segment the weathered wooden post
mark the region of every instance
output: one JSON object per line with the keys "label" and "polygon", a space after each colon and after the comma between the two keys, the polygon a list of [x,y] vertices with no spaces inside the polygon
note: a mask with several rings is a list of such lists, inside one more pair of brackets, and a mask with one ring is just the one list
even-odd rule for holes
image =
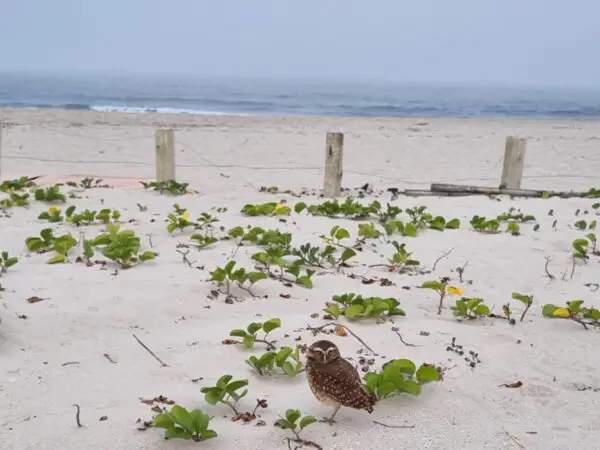
{"label": "weathered wooden post", "polygon": [[503,168],[501,178],[500,189],[520,189],[522,179],[526,146],[526,139],[509,136],[506,139]]}
{"label": "weathered wooden post", "polygon": [[341,192],[341,186],[343,174],[343,141],[344,135],[341,133],[336,133],[328,132],[326,138],[326,154],[325,169],[323,193],[325,197],[331,198],[340,196]]}
{"label": "weathered wooden post", "polygon": [[173,129],[157,129],[155,135],[156,159],[156,181],[164,181],[175,180],[175,154],[174,133]]}

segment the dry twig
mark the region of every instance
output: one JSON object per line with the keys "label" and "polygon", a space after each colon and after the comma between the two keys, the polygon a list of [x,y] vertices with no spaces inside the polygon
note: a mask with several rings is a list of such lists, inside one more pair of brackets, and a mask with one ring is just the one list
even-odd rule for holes
{"label": "dry twig", "polygon": [[167,367],[169,366],[165,363],[151,350],[134,334],[133,335],[133,336],[140,345],[152,356],[160,363],[162,367]]}
{"label": "dry twig", "polygon": [[326,328],[331,326],[335,327],[338,326],[342,327],[363,345],[367,350],[371,352],[378,357],[378,354],[370,347],[357,335],[351,330],[347,326],[333,322],[316,327],[312,327],[309,325],[307,325],[306,330],[313,332],[313,335],[315,335],[319,332],[321,332]]}
{"label": "dry twig", "polygon": [[80,421],[80,406],[77,404],[73,404],[73,405],[76,409],[76,421],[77,427],[81,428],[82,426],[82,425]]}
{"label": "dry twig", "polygon": [[450,255],[450,254],[454,249],[454,247],[443,254],[438,258],[435,261],[432,268],[432,272],[434,272],[436,269],[438,263],[443,259]]}

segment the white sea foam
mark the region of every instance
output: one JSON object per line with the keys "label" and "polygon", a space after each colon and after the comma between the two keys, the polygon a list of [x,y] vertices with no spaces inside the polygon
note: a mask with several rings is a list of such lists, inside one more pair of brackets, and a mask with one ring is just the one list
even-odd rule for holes
{"label": "white sea foam", "polygon": [[214,111],[201,110],[172,108],[166,107],[140,107],[118,106],[93,105],[89,109],[102,112],[114,112],[137,113],[146,113],[150,112],[165,113],[180,113],[198,115],[246,115],[248,114],[230,113]]}

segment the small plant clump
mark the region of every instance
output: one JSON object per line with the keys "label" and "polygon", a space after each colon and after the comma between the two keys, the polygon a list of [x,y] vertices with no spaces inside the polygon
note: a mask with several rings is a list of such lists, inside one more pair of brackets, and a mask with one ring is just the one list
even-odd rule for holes
{"label": "small plant clump", "polygon": [[42,188],[34,190],[34,196],[35,200],[39,201],[48,202],[59,202],[66,203],[66,199],[65,195],[60,192],[60,184],[55,185],[47,188]]}
{"label": "small plant clump", "polygon": [[36,187],[36,183],[28,177],[24,176],[11,180],[6,180],[0,183],[0,192],[8,193],[12,193],[18,191],[20,191],[31,188]]}
{"label": "small plant clump", "polygon": [[285,414],[285,418],[281,418],[276,422],[276,426],[280,427],[280,428],[289,430],[294,434],[294,438],[289,440],[302,445],[310,445],[314,446],[314,443],[305,440],[300,437],[300,432],[304,430],[307,427],[319,421],[314,416],[308,415],[302,415],[299,409],[288,409]]}
{"label": "small plant clump", "polygon": [[473,320],[482,317],[488,317],[491,312],[488,306],[484,303],[482,298],[464,298],[464,297],[456,301],[455,305],[451,307],[454,316],[462,319]]}
{"label": "small plant clump", "polygon": [[9,197],[0,200],[0,208],[7,209],[15,206],[20,207],[25,207],[29,205],[29,199],[30,195],[29,193],[19,194],[15,192],[10,192]]}
{"label": "small plant clump", "polygon": [[267,202],[269,203],[257,204],[246,204],[241,210],[242,213],[248,216],[254,217],[257,216],[286,216],[290,215],[291,211],[290,207],[284,204],[273,202]]}
{"label": "small plant clump", "polygon": [[374,397],[377,401],[403,393],[407,393],[416,396],[420,395],[422,385],[434,381],[440,380],[440,373],[434,366],[426,364],[422,364],[418,369],[413,361],[406,359],[395,359],[384,364],[379,372],[369,372],[364,375],[364,384],[366,391]]}
{"label": "small plant clump", "polygon": [[7,273],[7,270],[11,267],[17,264],[19,260],[18,259],[17,257],[12,257],[10,256],[8,251],[2,251],[0,254],[0,276],[3,274]]}
{"label": "small plant clump", "polygon": [[51,258],[47,261],[47,264],[52,264],[65,263],[67,260],[67,255],[70,250],[77,245],[77,240],[69,233],[59,236],[55,236],[51,228],[46,228],[41,231],[39,237],[29,237],[24,241],[29,252],[44,253],[54,250],[56,255]]}
{"label": "small plant clump", "polygon": [[[268,350],[275,350],[275,341],[268,341],[267,338],[268,334],[274,330],[281,327],[281,320],[278,318],[272,318],[263,323],[259,322],[252,322],[247,326],[246,330],[238,329],[231,330],[229,336],[242,338],[243,345],[247,348],[253,348],[255,343],[257,342],[266,344]],[[260,331],[264,332],[264,335],[260,338],[257,336]],[[238,343],[238,341],[234,341],[233,342]]]}
{"label": "small plant clump", "polygon": [[426,281],[422,283],[421,288],[427,289],[431,289],[439,294],[439,298],[438,309],[437,314],[440,315],[442,311],[443,306],[443,302],[447,294],[448,295],[456,295],[462,297],[463,291],[461,288],[453,286],[449,286],[450,279],[448,277],[444,277],[437,281]]}
{"label": "small plant clump", "polygon": [[158,181],[140,182],[145,189],[151,189],[160,193],[161,195],[168,194],[175,196],[185,195],[191,192],[189,189],[189,183],[180,183],[174,180],[169,180],[167,181]]}
{"label": "small plant clump", "polygon": [[239,413],[236,406],[240,399],[246,396],[248,392],[247,388],[240,392],[240,390],[248,385],[248,380],[245,379],[232,381],[233,377],[230,375],[223,375],[217,382],[215,386],[205,387],[201,388],[201,392],[205,395],[205,401],[211,405],[215,405],[221,403],[229,407],[237,416]]}
{"label": "small plant clump", "polygon": [[294,377],[304,369],[300,359],[299,346],[296,346],[295,350],[289,347],[285,346],[278,351],[268,351],[259,357],[251,356],[245,362],[256,371],[260,376],[271,375],[274,373],[275,367],[279,369],[290,378]]}
{"label": "small plant clump", "polygon": [[193,410],[188,412],[183,406],[175,405],[169,411],[165,410],[153,419],[152,426],[156,428],[161,428],[165,429],[165,439],[175,439],[192,440],[198,442],[217,437],[217,433],[213,430],[209,429],[210,423],[210,417],[198,409]]}
{"label": "small plant clump", "polygon": [[471,220],[470,223],[474,230],[481,233],[494,234],[499,233],[500,223],[499,219],[489,219],[483,216],[474,215]]}
{"label": "small plant clump", "polygon": [[365,297],[351,293],[340,295],[334,295],[332,299],[334,303],[327,303],[326,308],[322,310],[336,320],[342,315],[351,321],[367,318],[382,321],[394,316],[406,316],[404,310],[398,308],[399,301],[394,298]]}
{"label": "small plant clump", "polygon": [[64,221],[74,224],[78,227],[82,225],[90,225],[96,223],[108,224],[112,222],[115,223],[120,219],[121,215],[120,211],[106,208],[99,211],[86,209],[77,213],[75,206],[71,206],[65,210],[64,217],[63,216],[60,207],[54,206],[39,214],[38,219],[47,221],[51,223],[63,222]]}
{"label": "small plant clump", "polygon": [[158,254],[152,251],[146,251],[140,252],[141,246],[141,240],[133,230],[121,230],[119,224],[108,224],[106,233],[101,234],[92,240],[84,240],[84,256],[89,260],[94,256],[94,248],[100,247],[102,255],[111,260],[119,265],[121,269],[127,269],[156,258]]}
{"label": "small plant clump", "polygon": [[586,329],[590,326],[600,327],[600,311],[593,307],[584,307],[584,300],[575,300],[566,302],[566,307],[561,307],[551,304],[547,304],[543,306],[542,313],[544,317],[567,319],[572,320],[582,325]]}
{"label": "small plant clump", "polygon": [[215,282],[220,288],[225,286],[225,292],[229,297],[231,294],[231,287],[236,286],[254,296],[251,289],[258,281],[266,279],[268,277],[265,273],[258,271],[248,271],[242,267],[236,268],[236,261],[231,260],[223,267],[217,267],[214,271],[210,272],[211,276],[210,281]]}

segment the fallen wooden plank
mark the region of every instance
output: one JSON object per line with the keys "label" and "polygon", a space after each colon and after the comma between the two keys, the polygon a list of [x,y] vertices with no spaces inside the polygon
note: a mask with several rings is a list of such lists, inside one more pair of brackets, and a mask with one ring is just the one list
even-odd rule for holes
{"label": "fallen wooden plank", "polygon": [[573,192],[575,191],[564,192],[544,190],[520,189],[503,189],[491,187],[486,187],[466,185],[458,185],[442,183],[432,183],[430,189],[432,192],[445,193],[452,195],[504,195],[534,198],[542,198],[546,196],[555,196],[563,198],[582,197],[587,193],[581,192]]}

